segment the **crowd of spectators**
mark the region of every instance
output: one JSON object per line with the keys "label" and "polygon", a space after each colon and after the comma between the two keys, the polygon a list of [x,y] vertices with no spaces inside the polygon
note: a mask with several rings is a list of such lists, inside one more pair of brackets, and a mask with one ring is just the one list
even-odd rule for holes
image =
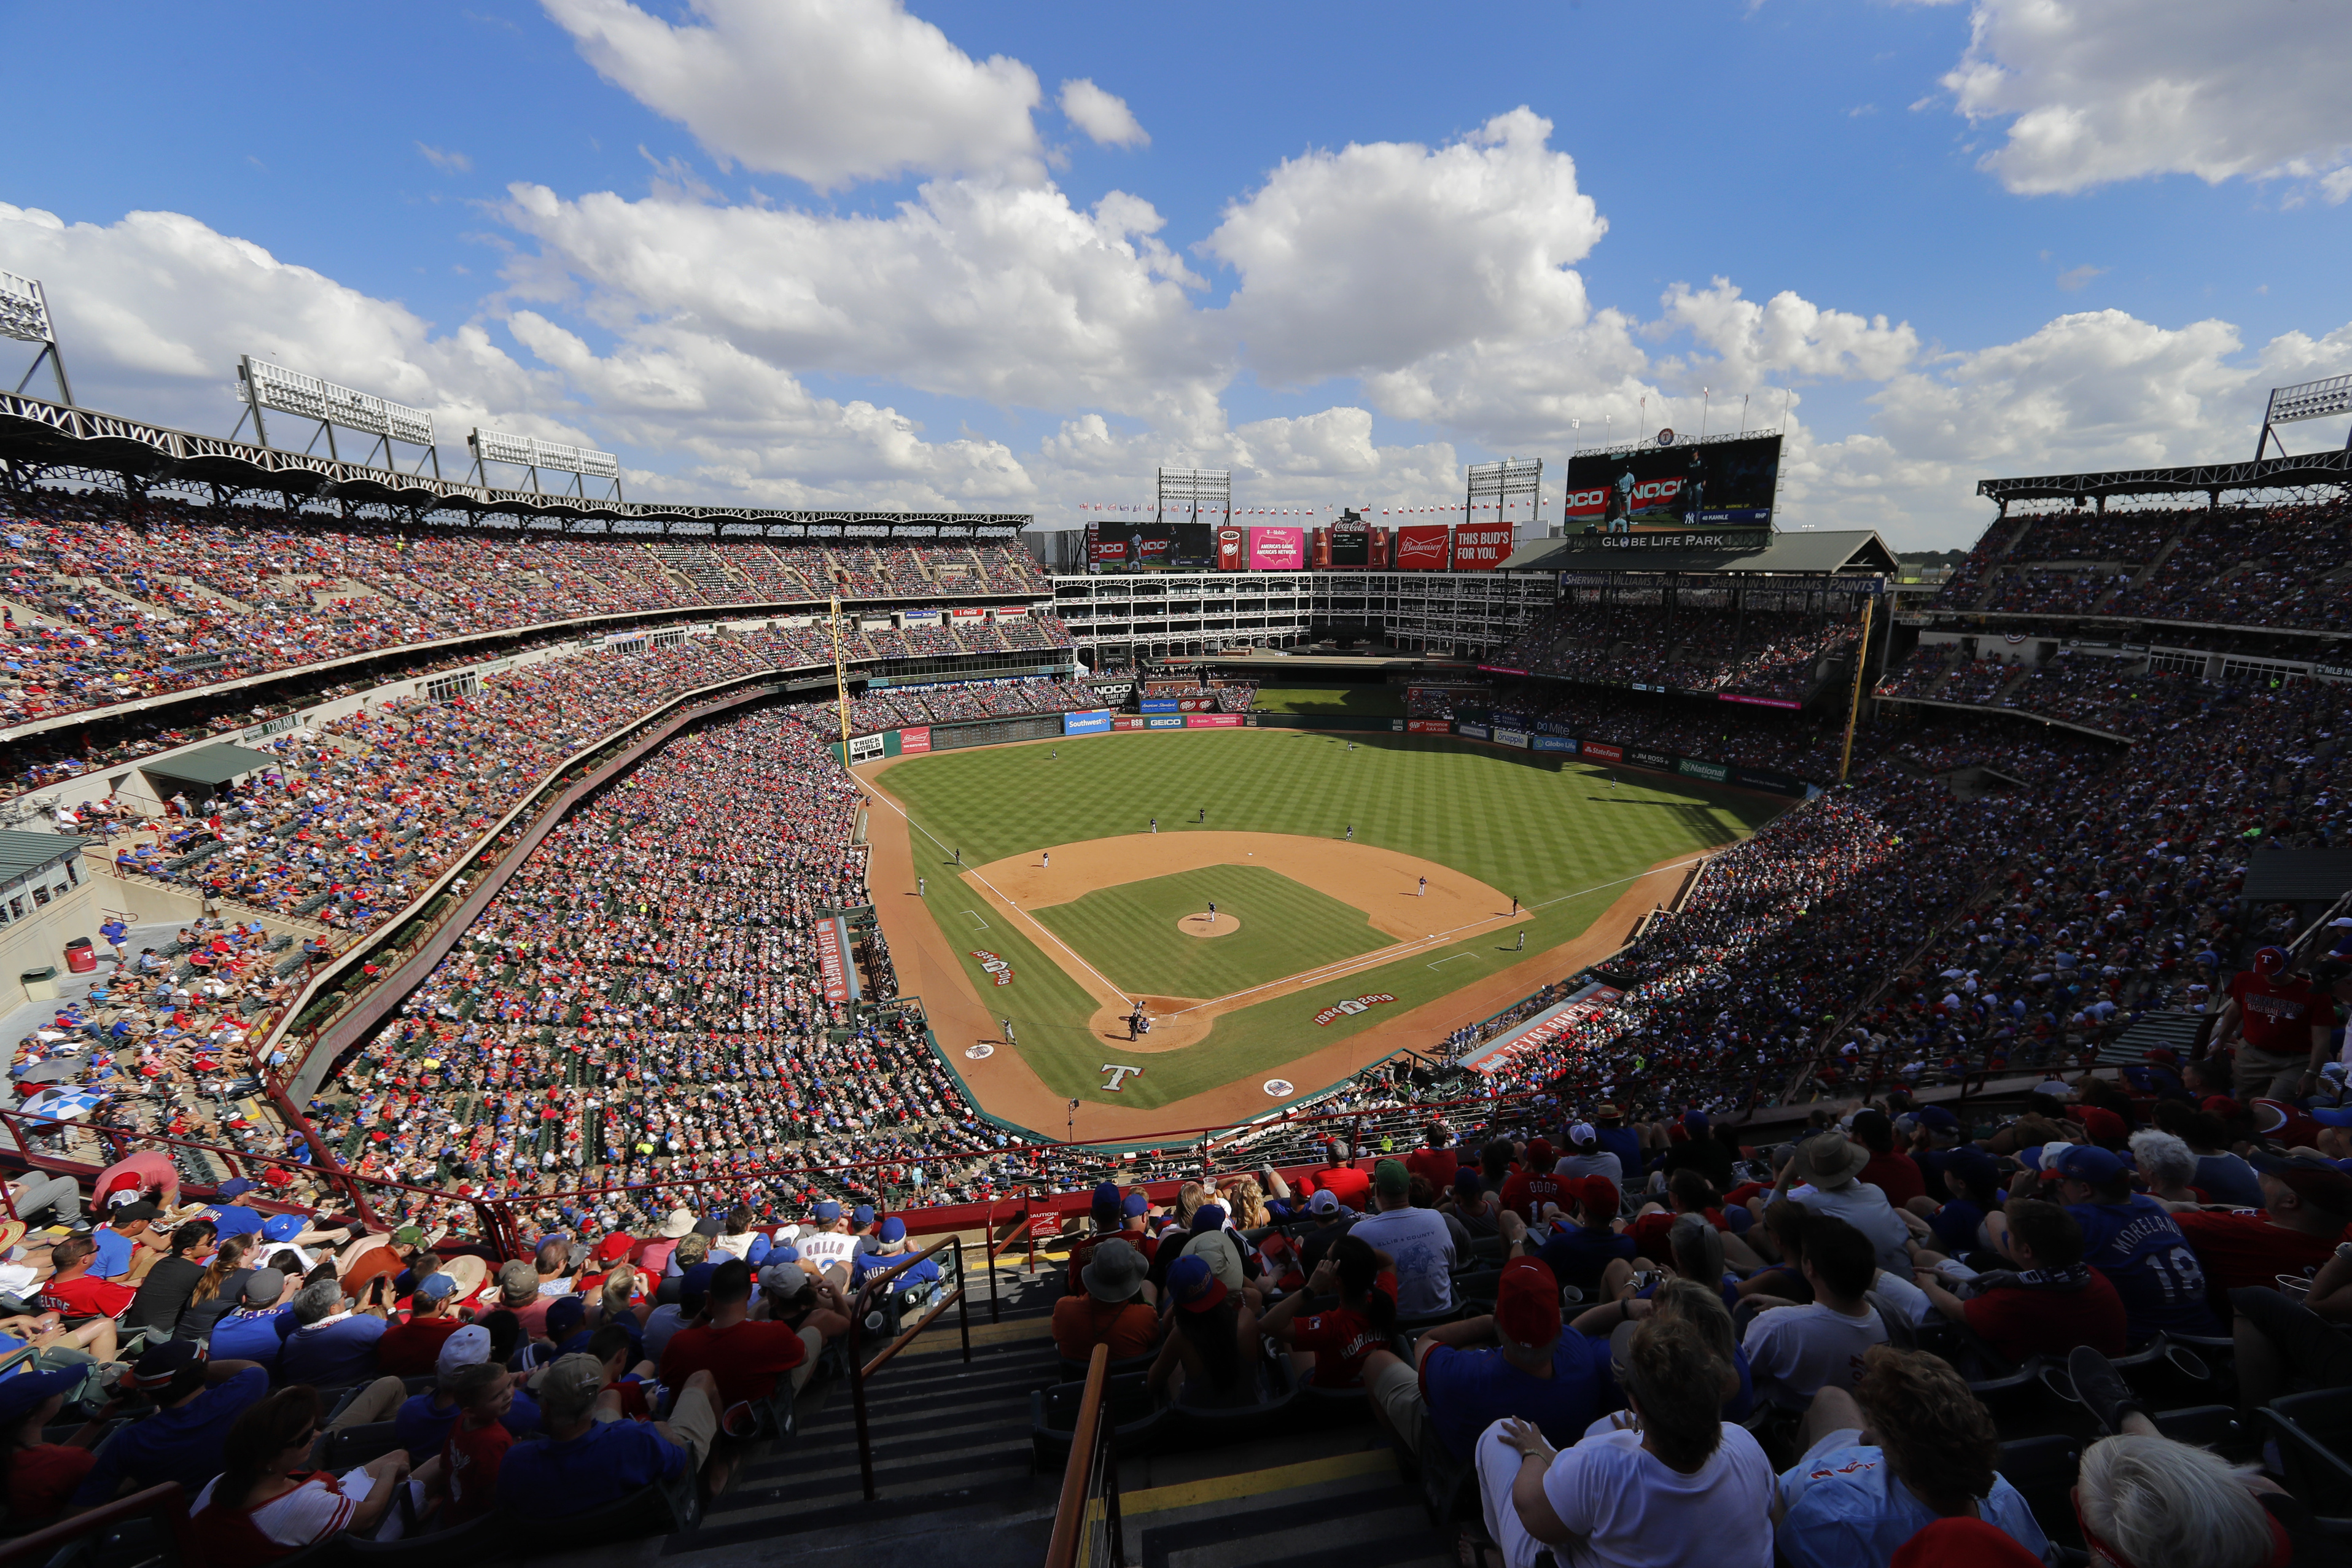
{"label": "crowd of spectators", "polygon": [[[740,539],[651,542],[456,530],[425,531],[250,507],[204,508],[173,501],[46,491],[16,496],[0,528],[0,599],[5,601],[7,658],[0,663],[0,725],[47,717],[348,655],[587,616],[822,599],[837,591],[877,601],[971,594],[1043,594],[1046,586],[1026,552],[991,548],[794,545]],[[1066,645],[1051,616],[983,633],[988,648]]]}
{"label": "crowd of spectators", "polygon": [[1859,633],[1858,611],[1851,614],[1703,602],[1729,595],[1686,595],[1669,611],[1657,591],[1621,591],[1609,601],[1576,592],[1529,623],[1497,659],[1512,668],[1581,681],[1698,692],[1732,692],[1793,701],[1809,693],[1819,661],[1850,650]]}
{"label": "crowd of spectators", "polygon": [[[1685,756],[1773,771],[1820,784],[1836,780],[1844,751],[1845,712],[1816,709],[1795,713],[1681,694],[1633,692],[1544,683],[1499,683],[1493,695],[1494,713],[1512,715],[1538,729],[1627,747],[1654,748]],[[1859,761],[1884,748],[1902,730],[1900,724],[1874,716],[1859,721],[1853,755]]]}

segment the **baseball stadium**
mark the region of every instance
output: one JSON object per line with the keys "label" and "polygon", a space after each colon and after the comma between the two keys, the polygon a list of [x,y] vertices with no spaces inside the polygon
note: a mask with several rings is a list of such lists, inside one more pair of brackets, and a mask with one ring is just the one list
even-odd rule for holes
{"label": "baseball stadium", "polygon": [[[1655,56],[1653,13],[1505,6],[1507,45],[1393,7],[1359,29],[1263,14],[915,12],[898,0],[551,0],[516,13],[19,18],[19,161],[1,198],[0,520],[1,1561],[60,1568],[723,1568],[934,1557],[975,1568],[2265,1568],[2346,1561],[2352,1521],[2352,333],[2340,316],[2347,30],[2328,8],[2256,0],[2234,30],[2153,0],[1678,14],[1676,116],[1638,69],[1558,86],[1549,61]],[[1722,157],[1726,125],[1770,126],[1774,176]]]}

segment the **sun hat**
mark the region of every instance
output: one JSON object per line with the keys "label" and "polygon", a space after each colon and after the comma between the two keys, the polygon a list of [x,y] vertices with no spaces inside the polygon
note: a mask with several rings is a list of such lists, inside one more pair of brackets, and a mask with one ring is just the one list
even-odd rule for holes
{"label": "sun hat", "polygon": [[1801,1146],[1799,1155],[1805,1176],[1815,1187],[1833,1191],[1850,1186],[1871,1157],[1868,1149],[1840,1135],[1817,1136]]}
{"label": "sun hat", "polygon": [[440,1270],[457,1281],[458,1297],[463,1300],[479,1291],[488,1275],[488,1265],[482,1258],[472,1254],[461,1254],[446,1259]]}
{"label": "sun hat", "polygon": [[1122,1303],[1132,1298],[1148,1272],[1148,1265],[1139,1251],[1124,1240],[1110,1239],[1095,1244],[1090,1261],[1080,1270],[1081,1281],[1090,1297],[1107,1303]]}
{"label": "sun hat", "polygon": [[1171,1268],[1168,1277],[1170,1291],[1181,1310],[1196,1313],[1213,1310],[1227,1300],[1227,1287],[1217,1279],[1208,1259],[1194,1253],[1179,1258]]}
{"label": "sun hat", "polygon": [[680,1207],[672,1210],[667,1215],[657,1233],[660,1239],[677,1240],[692,1232],[696,1222],[695,1218],[689,1210]]}

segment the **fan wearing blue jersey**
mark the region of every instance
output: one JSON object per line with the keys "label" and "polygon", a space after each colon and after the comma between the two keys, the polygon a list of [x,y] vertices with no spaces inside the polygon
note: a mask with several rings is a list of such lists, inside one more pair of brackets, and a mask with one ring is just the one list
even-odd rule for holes
{"label": "fan wearing blue jersey", "polygon": [[2084,1229],[2083,1260],[2105,1274],[2126,1305],[2127,1341],[2135,1349],[2160,1332],[2220,1337],[2228,1332],[2210,1308],[2205,1274],[2189,1242],[2169,1213],[2158,1200],[2133,1191],[2127,1168],[2112,1152],[2084,1144],[2065,1150],[2055,1161],[2061,1201]]}

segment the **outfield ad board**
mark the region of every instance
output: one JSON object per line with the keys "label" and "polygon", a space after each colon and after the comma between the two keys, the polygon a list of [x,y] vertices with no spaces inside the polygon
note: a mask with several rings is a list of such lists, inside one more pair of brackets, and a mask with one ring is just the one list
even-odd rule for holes
{"label": "outfield ad board", "polygon": [[930,730],[929,727],[917,727],[900,729],[899,734],[899,751],[908,755],[927,753],[932,749]]}
{"label": "outfield ad board", "polygon": [[1115,730],[1136,730],[1144,728],[1149,721],[1141,715],[1114,715],[1111,720],[1111,727]]}
{"label": "outfield ad board", "polygon": [[1454,726],[1451,720],[1437,718],[1412,718],[1405,721],[1405,727],[1408,733],[1422,734],[1447,734],[1453,731]]}
{"label": "outfield ad board", "polygon": [[1153,697],[1149,696],[1139,699],[1139,709],[1145,714],[1168,714],[1179,712],[1179,699],[1172,697]]}
{"label": "outfield ad board", "polygon": [[1143,718],[1141,727],[1148,729],[1168,729],[1187,727],[1184,716],[1172,715],[1165,716],[1153,715]]}
{"label": "outfield ad board", "polygon": [[1064,717],[1064,731],[1066,735],[1079,735],[1108,732],[1112,727],[1112,715],[1106,709],[1094,711],[1065,713]]}
{"label": "outfield ad board", "polygon": [[1564,483],[1563,515],[1568,537],[1716,531],[1769,532],[1776,492],[1781,438],[1775,434],[1678,444],[1668,431],[1653,445],[1576,455],[1570,459]]}
{"label": "outfield ad board", "polygon": [[1497,727],[1492,730],[1492,739],[1495,743],[1521,749],[1528,749],[1532,736],[1528,730],[1514,727]]}
{"label": "outfield ad board", "polygon": [[1449,569],[1452,556],[1453,529],[1449,527],[1416,525],[1400,528],[1395,531],[1391,551],[1391,569],[1402,570],[1444,570]]}
{"label": "outfield ad board", "polygon": [[1183,721],[1187,728],[1238,727],[1243,725],[1244,716],[1235,714],[1196,713],[1187,716]]}
{"label": "outfield ad board", "polygon": [[1455,570],[1493,570],[1499,567],[1514,549],[1514,526],[1509,522],[1464,525],[1454,529],[1452,568]]}
{"label": "outfield ad board", "polygon": [[1561,753],[1574,755],[1578,748],[1577,741],[1570,737],[1547,734],[1538,734],[1533,737],[1532,749],[1538,752]]}
{"label": "outfield ad board", "polygon": [[1457,720],[1455,727],[1456,733],[1467,738],[1484,741],[1490,738],[1490,732],[1488,727],[1483,724]]}

